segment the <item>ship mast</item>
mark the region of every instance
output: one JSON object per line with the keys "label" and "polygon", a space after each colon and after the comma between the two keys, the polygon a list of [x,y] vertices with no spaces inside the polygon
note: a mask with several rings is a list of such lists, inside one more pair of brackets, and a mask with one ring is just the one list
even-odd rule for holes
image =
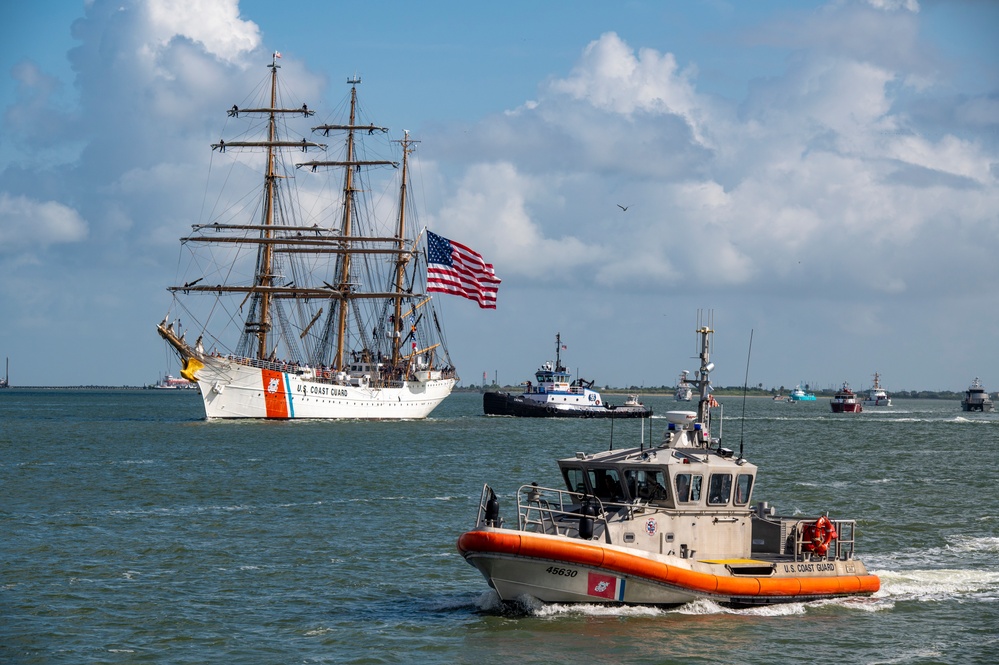
{"label": "ship mast", "polygon": [[[203,277],[181,286],[169,287],[171,291],[192,292],[246,292],[252,300],[244,325],[240,348],[259,359],[266,359],[277,348],[272,338],[274,297],[285,297],[300,290],[275,285],[275,244],[287,243],[275,233],[289,228],[275,222],[278,179],[277,153],[281,149],[299,148],[304,151],[313,148],[325,149],[327,145],[309,141],[292,142],[278,139],[278,116],[298,113],[307,118],[315,113],[305,105],[297,109],[278,108],[277,54],[272,55],[269,105],[264,108],[239,108],[234,106],[228,112],[231,117],[260,114],[268,118],[268,130],[266,141],[235,141],[212,144],[212,149],[223,152],[228,148],[266,148],[267,159],[264,184],[263,217],[259,225],[195,225],[195,231],[211,228],[216,231],[259,230],[259,235],[254,239],[246,237],[198,237],[182,239],[186,241],[211,242],[259,243],[256,272],[252,286],[195,286]],[[330,290],[317,292],[328,297]],[[173,344],[181,348],[183,344]]]}
{"label": "ship mast", "polygon": [[[247,330],[256,334],[258,341],[256,354],[258,359],[265,359],[268,354],[268,334],[271,329],[270,294],[266,289],[272,285],[273,273],[273,252],[271,243],[265,241],[261,247],[260,271],[257,280],[259,286],[265,289],[260,295],[260,304],[259,321],[254,324],[247,322]],[[267,169],[265,180],[264,224],[265,228],[260,235],[266,240],[273,239],[275,171],[275,149],[273,145],[276,139],[276,115],[273,111],[276,107],[277,69],[276,58],[273,58],[271,66],[271,84],[270,109],[268,126]]]}
{"label": "ship mast", "polygon": [[[357,84],[361,83],[360,76],[346,79],[351,88],[349,120],[347,125],[326,124],[311,128],[315,132],[322,132],[327,136],[331,130],[346,131],[347,135],[345,160],[341,161],[314,161],[302,163],[299,167],[309,166],[314,170],[320,166],[344,167],[344,202],[340,232],[341,236],[340,257],[334,293],[339,300],[337,307],[332,357],[331,362],[334,367],[341,368],[345,366],[344,354],[348,318],[350,313],[350,301],[359,297],[385,297],[386,294],[363,294],[355,292],[351,280],[352,254],[362,251],[354,247],[353,243],[363,238],[353,237],[355,188],[354,181],[354,170],[363,167],[383,165],[398,166],[397,162],[386,160],[357,160],[355,131],[365,130],[370,134],[376,131],[384,133],[389,129],[372,124],[357,126]],[[364,240],[380,240],[373,238],[364,238]]]}
{"label": "ship mast", "polygon": [[408,130],[404,130],[404,137],[400,142],[403,154],[400,191],[399,215],[397,231],[398,243],[397,247],[399,254],[396,264],[394,309],[392,339],[392,367],[398,367],[400,360],[401,333],[403,322],[401,321],[403,292],[405,285],[405,267],[408,259],[405,253],[405,218],[408,178],[408,155],[416,148],[410,147],[419,142],[410,139]]}
{"label": "ship mast", "polygon": [[[341,368],[345,365],[343,360],[351,286],[350,281],[351,253],[345,243],[340,265],[340,273],[337,285],[337,289],[342,295],[338,308],[335,340],[336,344],[332,362],[334,367]],[[349,166],[345,169],[344,192],[344,204],[341,231],[343,236],[349,238],[352,234],[354,192],[353,179],[353,168]],[[347,140],[346,162],[351,165],[355,160],[355,143],[354,128],[356,117],[356,85],[361,82],[359,76],[346,80],[352,86],[351,91],[349,125]]]}

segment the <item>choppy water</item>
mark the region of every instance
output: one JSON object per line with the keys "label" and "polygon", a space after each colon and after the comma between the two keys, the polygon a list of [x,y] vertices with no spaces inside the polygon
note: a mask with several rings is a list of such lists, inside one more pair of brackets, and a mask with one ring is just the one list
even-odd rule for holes
{"label": "choppy water", "polygon": [[[483,481],[495,486],[509,515],[512,494],[522,482],[555,483],[555,458],[607,447],[610,422],[483,418],[479,394],[453,394],[427,421],[394,423],[204,422],[198,397],[188,392],[13,391],[0,391],[0,662],[5,663],[645,663],[700,662],[992,663],[999,661],[999,414],[962,414],[957,402],[897,400],[891,411],[833,416],[826,402],[791,405],[750,398],[744,423],[740,399],[725,398],[724,445],[736,449],[743,438],[747,456],[762,468],[753,500],[768,500],[780,510],[859,518],[859,555],[882,579],[882,591],[872,598],[733,611],[704,601],[673,609],[548,606],[511,612],[498,608],[484,581],[455,551],[456,536],[471,525]],[[638,442],[640,424],[614,423],[616,446]],[[669,397],[645,399],[659,412],[678,407]],[[665,421],[654,419],[657,437]]]}

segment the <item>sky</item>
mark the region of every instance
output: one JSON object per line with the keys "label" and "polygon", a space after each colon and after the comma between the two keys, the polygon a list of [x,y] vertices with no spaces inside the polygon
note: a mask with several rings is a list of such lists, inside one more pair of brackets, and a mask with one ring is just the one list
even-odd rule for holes
{"label": "sky", "polygon": [[227,110],[260,82],[275,50],[282,52],[282,80],[321,117],[344,97],[347,77],[361,76],[364,105],[398,136],[406,128],[419,143],[424,222],[430,230],[480,250],[502,280],[496,310],[480,310],[473,301],[440,296],[449,350],[464,385],[522,382],[554,355],[555,333],[561,333],[566,367],[606,387],[673,385],[682,369],[695,369],[697,316],[712,322],[715,385],[795,386],[868,388],[876,371],[887,390],[963,390],[978,375],[988,390],[999,390],[999,45],[999,3],[968,0],[576,1],[480,3],[379,1],[269,0],[37,0],[6,5],[0,34],[0,357],[9,357],[14,386],[146,385],[179,368],[154,328],[170,308],[182,237],[204,217],[205,182]]}

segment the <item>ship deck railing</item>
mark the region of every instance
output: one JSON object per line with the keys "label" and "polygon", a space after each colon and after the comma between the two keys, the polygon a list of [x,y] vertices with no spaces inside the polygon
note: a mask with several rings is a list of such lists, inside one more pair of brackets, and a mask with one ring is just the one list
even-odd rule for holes
{"label": "ship deck railing", "polygon": [[549,394],[554,393],[563,394],[565,393],[577,395],[584,395],[585,393],[584,388],[577,386],[570,386],[566,389],[563,390],[550,387],[536,385],[530,387],[525,390],[525,394]]}
{"label": "ship deck railing", "polygon": [[[339,372],[335,370],[322,367],[314,367],[293,362],[265,360],[229,354],[223,357],[227,360],[255,368],[300,375],[311,374],[307,380],[332,385],[358,385],[358,376],[345,372],[346,377],[342,380],[337,376]],[[402,379],[386,377],[390,372],[386,371],[380,376],[371,376],[367,385],[371,387],[403,387],[406,383]],[[442,378],[451,378],[454,374],[453,370],[443,369],[437,369],[441,374]],[[406,380],[415,380],[415,376],[411,376]]]}

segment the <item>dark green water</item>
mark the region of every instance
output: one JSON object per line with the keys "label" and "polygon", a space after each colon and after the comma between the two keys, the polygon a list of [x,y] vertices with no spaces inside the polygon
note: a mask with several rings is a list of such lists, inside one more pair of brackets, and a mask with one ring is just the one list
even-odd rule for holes
{"label": "dark green water", "polygon": [[[513,614],[497,607],[483,579],[456,554],[455,540],[471,524],[483,481],[497,488],[509,520],[512,495],[523,482],[555,483],[555,458],[606,448],[611,428],[607,421],[483,418],[479,394],[452,394],[428,421],[398,423],[204,422],[198,396],[187,392],[9,391],[0,393],[0,663],[520,663],[993,663],[999,660],[999,414],[962,414],[957,402],[898,400],[890,411],[833,416],[826,400],[796,406],[751,398],[743,424],[741,399],[725,398],[724,445],[737,449],[743,437],[748,458],[762,467],[753,500],[768,500],[782,512],[825,512],[859,519],[859,555],[883,580],[875,598],[732,611],[704,601],[672,610],[550,606]],[[616,446],[638,444],[639,422],[614,423]],[[671,398],[646,398],[657,412],[678,408]],[[657,441],[665,421],[653,419]]]}

